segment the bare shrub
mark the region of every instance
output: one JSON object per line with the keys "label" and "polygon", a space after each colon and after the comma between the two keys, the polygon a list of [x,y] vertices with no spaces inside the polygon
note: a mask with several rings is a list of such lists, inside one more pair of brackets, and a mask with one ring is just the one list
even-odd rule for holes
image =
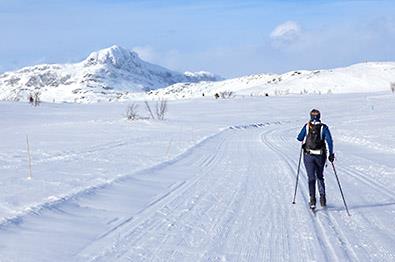
{"label": "bare shrub", "polygon": [[[275,89],[274,93],[276,96],[280,96],[287,95],[291,92],[290,91],[289,89],[281,90]],[[303,93],[305,92],[304,90]]]}
{"label": "bare shrub", "polygon": [[164,120],[165,116],[165,115],[167,112],[167,100],[161,99],[155,102],[155,116],[154,114],[150,104],[146,101],[144,102],[146,107],[146,109],[149,113],[151,118],[154,119],[160,120]]}
{"label": "bare shrub", "polygon": [[137,108],[138,110],[138,105],[135,103],[132,104],[127,107],[126,114],[126,116],[128,120],[136,120],[140,118],[138,114]]}
{"label": "bare shrub", "polygon": [[144,101],[144,103],[146,107],[146,108],[150,115],[152,119],[156,119],[155,118],[153,114],[150,106],[148,102],[146,101]]}
{"label": "bare shrub", "polygon": [[223,91],[225,92],[220,92],[219,94],[222,99],[228,99],[234,97],[234,92],[232,91]]}
{"label": "bare shrub", "polygon": [[395,82],[391,83],[390,87],[391,85],[391,90],[394,95],[395,93]]}
{"label": "bare shrub", "polygon": [[165,115],[167,111],[167,100],[160,100],[156,102],[156,115],[158,120],[164,120]]}
{"label": "bare shrub", "polygon": [[[34,91],[33,97],[32,95],[33,100],[32,105],[37,106],[39,106],[41,102],[40,99],[40,95],[42,94],[38,91],[36,91],[35,93]],[[31,101],[32,101],[30,98],[28,99]]]}

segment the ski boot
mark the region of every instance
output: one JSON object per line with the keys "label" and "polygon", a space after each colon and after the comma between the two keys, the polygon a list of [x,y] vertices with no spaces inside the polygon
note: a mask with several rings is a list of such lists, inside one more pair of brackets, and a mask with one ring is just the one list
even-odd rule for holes
{"label": "ski boot", "polygon": [[310,203],[309,201],[310,208],[314,210],[316,206],[316,198],[314,197],[310,197]]}
{"label": "ski boot", "polygon": [[326,198],[325,194],[323,195],[321,195],[320,198],[320,203],[321,207],[326,207]]}

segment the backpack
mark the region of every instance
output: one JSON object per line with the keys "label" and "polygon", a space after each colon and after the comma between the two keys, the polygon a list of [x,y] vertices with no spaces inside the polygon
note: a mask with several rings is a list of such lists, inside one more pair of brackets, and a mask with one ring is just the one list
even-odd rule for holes
{"label": "backpack", "polygon": [[306,126],[306,131],[307,133],[304,147],[307,152],[310,152],[310,150],[314,150],[315,151],[319,150],[322,155],[325,151],[326,153],[326,148],[325,141],[323,137],[323,129],[325,125],[321,123],[313,124],[309,122]]}

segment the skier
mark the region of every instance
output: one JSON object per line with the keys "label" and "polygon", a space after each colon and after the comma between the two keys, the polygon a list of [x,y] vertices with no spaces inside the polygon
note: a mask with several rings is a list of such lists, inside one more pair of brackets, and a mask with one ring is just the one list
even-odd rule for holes
{"label": "skier", "polygon": [[28,99],[30,104],[33,105],[34,103],[34,99],[32,95],[29,95]]}
{"label": "skier", "polygon": [[326,198],[324,178],[323,172],[327,154],[325,142],[327,143],[329,152],[328,161],[333,162],[335,158],[333,151],[333,142],[331,134],[327,125],[323,124],[320,119],[320,111],[314,108],[310,113],[310,121],[304,125],[296,139],[303,142],[302,147],[304,151],[304,162],[308,177],[308,182],[310,198],[310,208],[315,209],[316,205],[316,180],[318,180],[318,188],[320,196],[320,203],[322,207],[326,207]]}

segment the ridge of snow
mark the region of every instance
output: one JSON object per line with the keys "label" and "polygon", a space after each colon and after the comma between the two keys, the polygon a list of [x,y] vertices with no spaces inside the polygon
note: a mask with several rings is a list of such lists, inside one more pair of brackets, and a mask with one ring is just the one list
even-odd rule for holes
{"label": "ridge of snow", "polygon": [[15,101],[27,101],[27,97],[34,92],[41,92],[41,101],[72,102],[96,102],[102,100],[109,101],[122,99],[132,93],[137,96],[142,95],[147,91],[165,87],[176,83],[183,82],[214,81],[220,79],[213,74],[206,72],[191,73],[186,75],[160,66],[143,61],[136,53],[116,45],[107,48],[93,52],[83,61],[75,64],[45,64],[27,67],[21,69],[16,71],[0,74],[0,100]]}
{"label": "ridge of snow", "polygon": [[[188,78],[193,79],[197,79],[200,81],[215,81],[224,80],[223,78],[217,75],[210,72],[204,71],[193,72],[187,71],[183,74]],[[197,81],[192,81],[195,82]]]}
{"label": "ridge of snow", "polygon": [[395,81],[395,62],[370,62],[356,64],[346,67],[321,70],[300,70],[292,71],[282,74],[260,74],[214,82],[188,83],[177,83],[168,87],[151,92],[151,95],[169,99],[178,99],[195,98],[204,96],[212,96],[217,93],[226,92],[232,92],[235,94],[245,96],[254,96],[300,94],[352,93],[375,92],[386,91],[390,91],[390,83]]}

